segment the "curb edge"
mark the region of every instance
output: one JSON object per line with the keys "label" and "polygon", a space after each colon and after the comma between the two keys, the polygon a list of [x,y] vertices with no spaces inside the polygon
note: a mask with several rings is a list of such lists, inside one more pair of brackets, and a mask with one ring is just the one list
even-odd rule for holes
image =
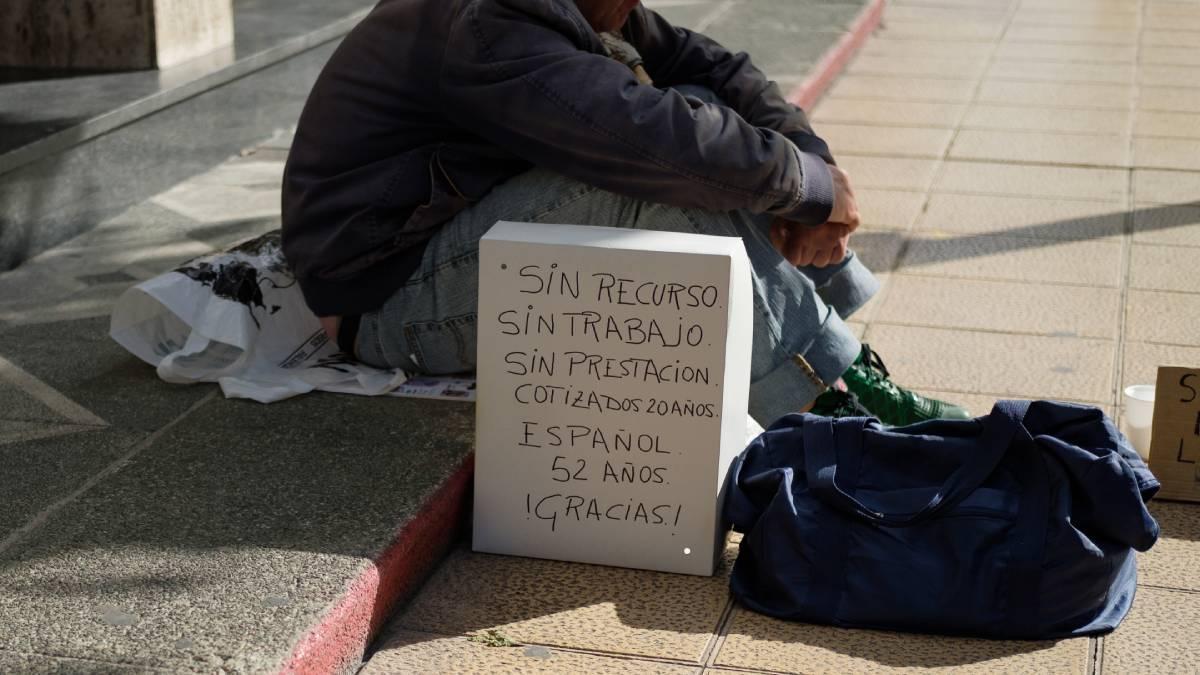
{"label": "curb edge", "polygon": [[886,0],[873,0],[861,10],[848,31],[821,58],[805,80],[787,96],[788,101],[807,112],[826,92],[829,87],[881,22]]}
{"label": "curb edge", "polygon": [[390,543],[376,559],[369,561],[360,575],[349,583],[341,598],[300,639],[278,672],[292,674],[343,672],[358,664],[397,604],[418,588],[456,539],[466,514],[474,469],[474,456],[472,452],[426,500],[419,511],[402,527]]}

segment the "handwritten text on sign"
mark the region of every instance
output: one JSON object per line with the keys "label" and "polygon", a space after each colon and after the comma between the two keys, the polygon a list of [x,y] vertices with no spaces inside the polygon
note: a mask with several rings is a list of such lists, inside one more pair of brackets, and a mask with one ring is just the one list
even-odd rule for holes
{"label": "handwritten text on sign", "polygon": [[1158,370],[1150,459],[1151,469],[1162,483],[1161,498],[1200,501],[1200,370],[1175,367],[1163,367]]}
{"label": "handwritten text on sign", "polygon": [[[716,418],[720,404],[710,366],[692,352],[705,344],[705,323],[722,322],[725,316],[721,289],[714,285],[687,284],[620,276],[611,272],[564,268],[554,261],[548,265],[526,264],[514,270],[515,288],[524,306],[499,309],[496,318],[500,335],[511,338],[510,350],[504,353],[505,374],[512,376],[512,397],[519,405],[531,407],[521,420],[516,444],[521,448],[552,449],[546,469],[550,482],[573,486],[562,492],[525,493],[525,511],[555,532],[560,524],[613,521],[652,526],[678,526],[684,505],[630,495],[623,499],[588,495],[587,482],[617,485],[669,485],[671,452],[643,418],[665,417]],[[546,406],[579,410],[606,418],[602,422],[570,423],[560,414],[545,415]],[[603,389],[604,384],[621,380],[637,382],[641,394],[616,396]],[[569,347],[562,349],[521,348],[528,337],[559,338],[554,344]],[[677,397],[678,384],[704,385],[706,398]],[[541,298],[555,296],[572,309],[539,308]],[[644,316],[638,308],[666,308],[679,316]],[[630,355],[630,347],[644,347],[645,355]]]}
{"label": "handwritten text on sign", "polygon": [[[718,484],[723,467],[722,436],[729,327],[730,255],[543,243],[536,241],[485,241],[481,263],[478,366],[476,546],[485,550],[655,568],[641,557],[710,549],[699,542],[713,538]],[[622,242],[644,237],[651,246],[688,235],[618,232]],[[585,237],[598,237],[605,228],[577,228]],[[702,243],[730,248],[721,238],[704,237]],[[545,231],[551,238],[574,228]],[[744,406],[736,423],[744,429]]]}

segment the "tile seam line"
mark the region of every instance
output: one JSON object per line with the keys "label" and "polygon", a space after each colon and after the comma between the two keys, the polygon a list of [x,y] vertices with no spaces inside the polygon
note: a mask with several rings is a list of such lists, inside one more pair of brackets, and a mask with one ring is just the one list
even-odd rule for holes
{"label": "tile seam line", "polygon": [[1040,338],[1054,338],[1066,340],[1090,340],[1110,342],[1115,342],[1115,337],[1101,337],[1089,335],[1075,335],[1071,336],[1054,334],[1053,332],[1034,332],[1025,330],[997,329],[984,328],[969,326],[953,326],[934,324],[889,321],[876,315],[871,323],[878,326],[891,326],[934,329],[946,329],[964,332]]}
{"label": "tile seam line", "polygon": [[1119,291],[1119,285],[1101,286],[1079,282],[1053,281],[1020,279],[997,277],[967,276],[960,274],[937,274],[928,272],[912,271],[902,265],[892,271],[893,274],[906,277],[918,277],[931,280],[939,280],[970,281],[1004,283],[1035,286],[1052,286],[1079,289],[1092,289],[1104,291]]}
{"label": "tile seam line", "polygon": [[0,557],[11,548],[43,525],[62,508],[76,500],[104,480],[127,466],[136,456],[156,442],[180,423],[216,397],[218,391],[214,389],[189,407],[182,413],[137,443],[129,450],[88,479],[73,491],[39,512],[22,526],[0,541]]}
{"label": "tile seam line", "polygon": [[[642,663],[659,663],[698,668],[703,666],[699,661],[678,658],[635,654],[628,652],[617,652],[566,646],[534,641],[515,641],[512,648],[529,647],[543,647],[549,650],[575,654],[594,656],[625,661],[634,661]],[[473,634],[452,634],[418,628],[400,627],[402,631],[409,633],[417,633],[435,638],[443,638],[466,641],[470,639]],[[382,649],[371,655],[378,654]],[[382,647],[386,649],[386,642]]]}
{"label": "tile seam line", "polygon": [[136,123],[171,107],[269,68],[316,49],[343,36],[372,10],[366,8],[347,15],[311,32],[297,36],[275,46],[248,56],[241,62],[237,62],[167,91],[162,91],[88,119],[78,124],[22,146],[0,153],[0,177],[49,157],[79,146],[119,129]]}
{"label": "tile seam line", "polygon": [[101,428],[110,426],[108,422],[78,403],[72,400],[45,382],[29,373],[4,357],[0,355],[0,380],[7,381],[29,396],[38,401],[70,423],[78,425]]}
{"label": "tile seam line", "polygon": [[[1125,336],[1130,327],[1130,312],[1129,303],[1133,265],[1134,242],[1137,232],[1135,213],[1137,201],[1135,192],[1137,183],[1136,146],[1133,134],[1140,112],[1141,84],[1136,81],[1130,93],[1130,116],[1127,129],[1129,136],[1126,146],[1131,165],[1126,174],[1125,202],[1126,214],[1123,223],[1124,236],[1122,236],[1119,299],[1116,318],[1119,328],[1113,356],[1110,381],[1112,406],[1121,404],[1121,391],[1126,375],[1125,371],[1126,351],[1129,341]],[[1139,39],[1135,46],[1135,58],[1140,67],[1143,50],[1142,36],[1146,2],[1139,2],[1136,23]],[[1100,640],[1095,664],[1098,669],[1102,666],[1103,644]]]}

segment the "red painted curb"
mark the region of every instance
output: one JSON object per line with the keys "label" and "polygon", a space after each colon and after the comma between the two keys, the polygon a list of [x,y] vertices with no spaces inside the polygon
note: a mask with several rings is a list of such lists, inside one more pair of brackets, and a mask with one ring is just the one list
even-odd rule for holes
{"label": "red painted curb", "polygon": [[880,24],[886,0],[872,0],[855,19],[848,33],[842,36],[837,43],[826,52],[803,83],[791,92],[787,98],[790,102],[807,111],[816,103],[871,34]]}
{"label": "red painted curb", "polygon": [[357,663],[398,602],[412,592],[438,562],[455,539],[465,515],[474,467],[473,454],[431,495],[419,512],[404,526],[383,553],[356,579],[350,583],[341,599],[297,645],[279,672],[300,675],[338,673]]}

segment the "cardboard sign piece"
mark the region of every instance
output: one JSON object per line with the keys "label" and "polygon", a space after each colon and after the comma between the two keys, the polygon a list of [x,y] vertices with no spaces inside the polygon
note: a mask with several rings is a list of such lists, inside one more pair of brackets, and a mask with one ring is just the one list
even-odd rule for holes
{"label": "cardboard sign piece", "polygon": [[1178,367],[1161,367],[1158,371],[1155,397],[1150,458],[1150,468],[1163,485],[1157,498],[1200,502],[1200,370]]}
{"label": "cardboard sign piece", "polygon": [[720,518],[720,492],[730,460],[744,448],[752,330],[751,276],[742,241],[736,238],[609,228],[500,222],[480,242],[480,268],[474,549],[481,551],[710,576],[725,545]]}

